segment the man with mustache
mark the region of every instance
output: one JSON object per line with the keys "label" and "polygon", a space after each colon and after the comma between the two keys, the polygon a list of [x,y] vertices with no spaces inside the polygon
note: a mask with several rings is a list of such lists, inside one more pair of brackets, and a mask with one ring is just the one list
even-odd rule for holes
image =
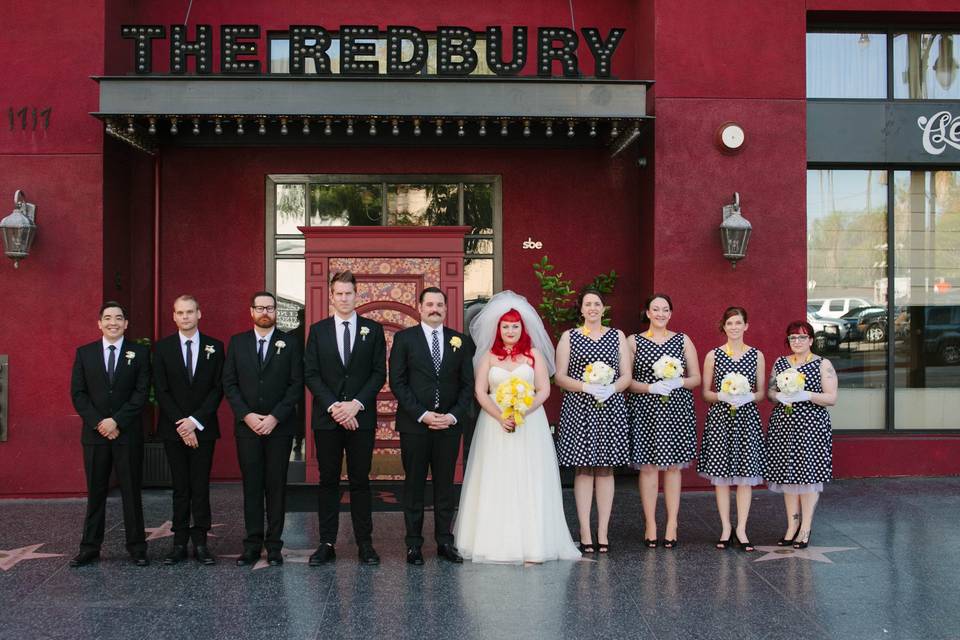
{"label": "man with mustache", "polygon": [[401,455],[405,473],[403,502],[406,530],[407,562],[416,566],[424,563],[421,547],[423,543],[424,495],[427,474],[432,472],[434,495],[434,532],[439,557],[454,563],[462,563],[463,559],[455,547],[451,527],[456,505],[453,482],[463,424],[469,417],[472,406],[474,383],[472,344],[467,337],[443,325],[447,311],[447,297],[440,288],[427,287],[419,295],[420,324],[395,334],[390,357],[390,387],[399,404],[396,421],[401,440]]}
{"label": "man with mustache", "polygon": [[[234,412],[236,420],[235,431],[238,459],[242,475],[244,514],[246,534],[243,551],[237,560],[238,567],[258,562],[263,546],[267,551],[267,561],[272,567],[283,564],[281,539],[285,514],[286,480],[292,443],[296,428],[296,406],[303,398],[303,376],[302,347],[296,338],[276,328],[276,299],[271,292],[260,291],[251,296],[250,315],[254,323],[254,329],[232,336],[223,373],[224,392]],[[264,501],[266,505],[267,528],[264,532]]]}
{"label": "man with mustache", "polygon": [[380,564],[380,559],[372,544],[372,501],[369,481],[377,422],[377,395],[386,380],[386,346],[383,328],[380,324],[357,314],[357,282],[353,273],[346,271],[332,275],[330,289],[330,304],[334,314],[311,325],[305,352],[305,381],[313,396],[311,420],[319,467],[319,488],[318,511],[320,545],[308,561],[311,567],[335,560],[335,549],[339,520],[339,482],[345,452],[349,484],[351,516],[360,563],[372,565]]}

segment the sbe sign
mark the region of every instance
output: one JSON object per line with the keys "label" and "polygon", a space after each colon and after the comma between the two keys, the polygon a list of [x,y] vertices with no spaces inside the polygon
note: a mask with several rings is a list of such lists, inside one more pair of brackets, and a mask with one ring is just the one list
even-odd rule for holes
{"label": "sbe sign", "polygon": [[[479,57],[476,46],[480,34],[464,26],[439,26],[433,35],[411,26],[390,26],[383,32],[377,26],[343,25],[335,34],[319,25],[290,25],[288,33],[290,44],[289,74],[305,75],[308,61],[312,61],[318,76],[332,75],[330,51],[334,43],[339,43],[340,75],[375,75],[381,73],[380,62],[369,58],[378,55],[378,47],[385,47],[386,75],[407,76],[422,74],[432,47],[435,47],[438,76],[467,76],[477,68]],[[525,26],[513,26],[507,60],[503,31],[500,26],[487,26],[484,33],[486,63],[496,76],[516,76],[522,73],[531,57],[535,57],[536,73],[541,77],[553,76],[554,62],[558,62],[564,77],[580,77],[578,59],[587,54],[581,50],[581,39],[575,30],[559,27],[540,27],[536,29],[535,54],[530,56],[529,28]],[[219,27],[219,74],[260,74],[263,67],[260,25],[223,25]],[[214,28],[210,25],[197,25],[192,36],[185,25],[170,25],[169,73],[186,74],[191,57],[197,74],[214,74]],[[122,38],[134,40],[134,69],[137,74],[153,74],[153,41],[168,39],[164,25],[126,25],[121,27]],[[580,30],[595,64],[595,76],[601,78],[610,78],[613,56],[625,32],[624,28],[612,28],[604,37],[599,28],[587,27]]]}

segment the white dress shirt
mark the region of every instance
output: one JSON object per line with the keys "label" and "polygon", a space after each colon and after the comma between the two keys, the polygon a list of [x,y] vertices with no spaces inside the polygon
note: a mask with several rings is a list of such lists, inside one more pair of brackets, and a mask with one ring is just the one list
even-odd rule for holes
{"label": "white dress shirt", "polygon": [[109,371],[109,356],[110,354],[109,347],[112,346],[116,347],[115,352],[115,367],[119,367],[124,356],[122,349],[123,347],[124,338],[122,336],[116,343],[111,343],[104,337],[102,340],[102,347],[105,370]]}
{"label": "white dress shirt", "polygon": [[271,345],[272,336],[275,331],[275,326],[270,328],[269,332],[265,335],[260,335],[257,330],[260,327],[254,328],[255,338],[254,348],[258,358],[259,358],[260,339],[265,340],[264,347],[264,360],[266,360],[267,352]]}
{"label": "white dress shirt", "polygon": [[[186,341],[191,339],[192,365],[191,376],[195,374],[197,365],[200,341],[200,334],[197,330],[193,336],[187,336],[181,332],[178,332],[181,349],[181,356],[186,367]],[[195,426],[198,431],[203,431],[204,427],[194,416],[188,416]]]}

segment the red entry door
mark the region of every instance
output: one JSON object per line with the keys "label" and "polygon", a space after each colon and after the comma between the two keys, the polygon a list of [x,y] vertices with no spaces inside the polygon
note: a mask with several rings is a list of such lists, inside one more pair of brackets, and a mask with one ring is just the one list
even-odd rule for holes
{"label": "red entry door", "polygon": [[[446,293],[448,301],[447,325],[458,330],[463,330],[463,260],[464,236],[470,227],[300,227],[306,239],[306,327],[332,314],[329,304],[329,278],[338,271],[351,270],[357,278],[358,314],[381,323],[385,329],[388,357],[395,332],[420,323],[417,305],[420,292],[426,287],[437,286]],[[397,402],[386,383],[377,398],[378,424],[371,479],[390,480],[403,479],[398,433],[394,430]],[[318,472],[312,436],[306,439],[307,482],[318,482]],[[308,390],[306,424],[310,425],[312,398]],[[457,480],[462,479],[462,450],[457,469]]]}

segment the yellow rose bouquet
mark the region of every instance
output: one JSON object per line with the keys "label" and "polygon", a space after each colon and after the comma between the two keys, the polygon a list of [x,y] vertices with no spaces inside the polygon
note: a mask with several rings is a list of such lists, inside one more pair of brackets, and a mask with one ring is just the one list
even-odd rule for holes
{"label": "yellow rose bouquet", "polygon": [[503,412],[504,417],[512,419],[518,427],[524,423],[524,416],[533,403],[535,394],[533,386],[517,376],[513,376],[498,385],[495,391],[495,402]]}

